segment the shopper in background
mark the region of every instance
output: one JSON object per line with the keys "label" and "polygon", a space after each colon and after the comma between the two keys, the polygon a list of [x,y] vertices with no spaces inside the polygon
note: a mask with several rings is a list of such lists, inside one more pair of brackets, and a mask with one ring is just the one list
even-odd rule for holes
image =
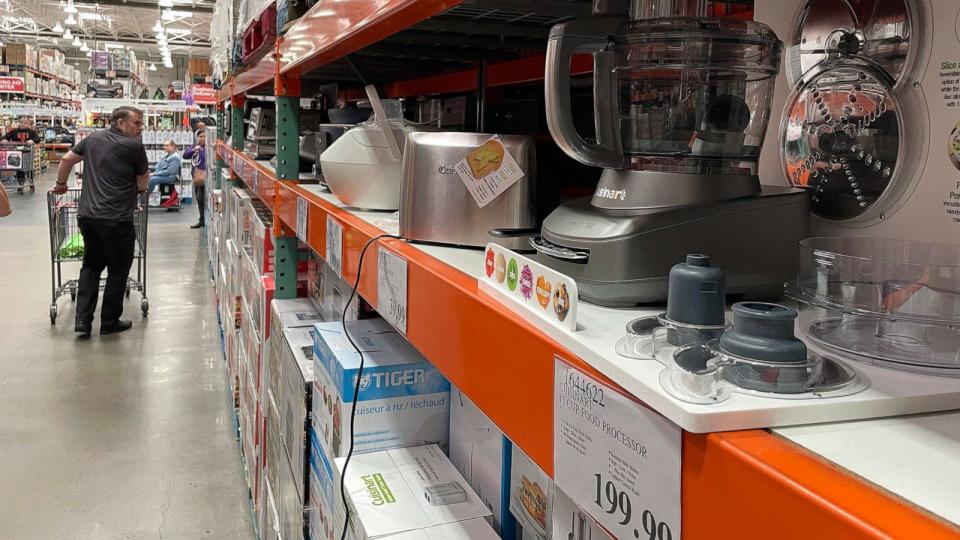
{"label": "shopper in background", "polygon": [[196,145],[185,150],[183,154],[184,159],[192,159],[192,165],[193,191],[199,214],[199,222],[191,226],[192,230],[204,227],[205,203],[205,193],[206,159],[205,153],[206,141],[206,134],[202,131],[198,131]]}
{"label": "shopper in background", "polygon": [[[150,176],[148,188],[148,194],[153,192],[159,184],[174,184],[180,173],[181,163],[181,159],[177,152],[177,146],[173,140],[167,140],[163,147],[166,153],[156,164],[153,172]],[[175,190],[168,200],[176,200]]]}
{"label": "shopper in background", "polygon": [[[27,117],[20,117],[17,128],[11,130],[4,135],[3,140],[20,144],[26,144],[31,145],[41,143],[41,137],[31,126],[31,119]],[[16,177],[19,185],[22,186],[25,184],[26,176],[26,171],[22,170],[16,170]]]}
{"label": "shopper in background", "polygon": [[198,121],[196,124],[196,129],[194,135],[194,141],[195,145],[199,139],[199,135],[206,132],[206,124],[202,121]]}
{"label": "shopper in background", "polygon": [[76,164],[83,162],[83,184],[79,204],[77,221],[83,238],[85,249],[78,287],[75,329],[82,337],[89,337],[99,293],[100,278],[105,267],[108,271],[102,302],[100,334],[106,335],[124,331],[132,327],[131,321],[120,320],[129,271],[133,261],[136,233],[133,220],[139,192],[146,192],[149,181],[148,161],[144,146],[140,138],[143,126],[143,112],[133,107],[123,106],[112,110],[109,129],[89,135],[73,147],[61,160],[54,193],[66,193],[69,175]]}

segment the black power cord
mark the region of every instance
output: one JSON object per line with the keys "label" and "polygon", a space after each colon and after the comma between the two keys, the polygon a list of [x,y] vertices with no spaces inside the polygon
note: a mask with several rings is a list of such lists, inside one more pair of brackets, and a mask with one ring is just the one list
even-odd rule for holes
{"label": "black power cord", "polygon": [[356,299],[365,255],[369,247],[379,240],[388,238],[401,239],[398,235],[383,234],[372,238],[364,245],[361,251],[356,276],[350,296],[344,306],[341,318],[341,323],[348,341],[361,358],[354,385],[353,398],[349,425],[350,429],[350,443],[342,471],[341,470],[340,490],[345,512],[344,522],[340,540],[345,540],[350,522],[350,508],[345,487],[346,472],[353,454],[355,441],[354,430],[357,403],[364,366],[364,357],[363,353],[353,340],[345,326],[347,313],[351,304]]}

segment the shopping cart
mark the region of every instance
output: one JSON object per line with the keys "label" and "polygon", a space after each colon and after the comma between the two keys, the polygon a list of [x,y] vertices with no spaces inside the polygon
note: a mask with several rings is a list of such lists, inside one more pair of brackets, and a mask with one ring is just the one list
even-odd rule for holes
{"label": "shopping cart", "polygon": [[[52,300],[50,307],[50,316],[51,324],[55,324],[58,312],[58,299],[62,296],[69,294],[72,302],[77,299],[78,279],[64,280],[62,264],[82,261],[84,249],[82,236],[77,223],[77,214],[81,190],[74,187],[61,195],[49,190],[47,195],[48,203],[48,218],[50,231]],[[138,198],[138,204],[134,212],[134,223],[136,234],[134,258],[135,270],[131,267],[131,275],[128,279],[125,295],[129,298],[132,289],[141,292],[141,311],[146,317],[149,310],[146,287],[147,219],[148,215],[146,194],[140,194]],[[100,285],[101,291],[106,281],[102,279]]]}
{"label": "shopping cart", "polygon": [[15,191],[22,194],[28,189],[32,194],[35,190],[34,176],[35,177],[34,156],[36,149],[35,145],[7,142],[0,142],[0,178],[3,184],[3,188],[10,192]]}

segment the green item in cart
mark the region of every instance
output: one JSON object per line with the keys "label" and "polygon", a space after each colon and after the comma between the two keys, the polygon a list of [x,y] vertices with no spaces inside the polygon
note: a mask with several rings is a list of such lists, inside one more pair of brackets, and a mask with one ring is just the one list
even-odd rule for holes
{"label": "green item in cart", "polygon": [[73,258],[82,257],[84,253],[84,243],[82,235],[80,233],[76,233],[65,243],[63,244],[59,250],[59,254],[61,258]]}

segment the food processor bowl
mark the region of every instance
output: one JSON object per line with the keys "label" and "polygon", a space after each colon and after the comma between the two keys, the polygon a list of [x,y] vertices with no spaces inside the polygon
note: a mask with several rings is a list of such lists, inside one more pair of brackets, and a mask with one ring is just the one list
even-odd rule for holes
{"label": "food processor bowl", "polygon": [[931,374],[960,377],[960,246],[882,238],[836,237],[822,237],[803,240],[800,244],[800,268],[796,281],[788,286],[788,294],[801,304],[799,324],[802,333],[815,344],[855,360],[898,369]]}

